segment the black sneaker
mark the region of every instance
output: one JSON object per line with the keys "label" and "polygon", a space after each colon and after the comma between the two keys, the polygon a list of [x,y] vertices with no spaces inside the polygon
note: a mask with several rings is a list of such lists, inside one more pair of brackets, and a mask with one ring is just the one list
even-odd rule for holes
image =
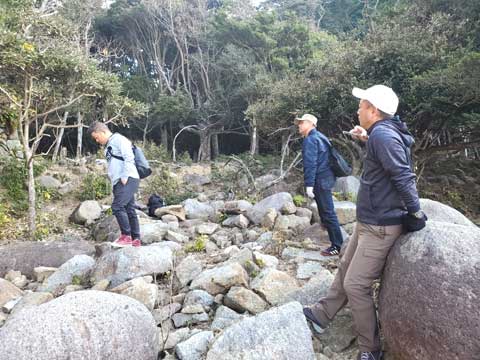
{"label": "black sneaker", "polygon": [[326,256],[336,256],[340,254],[340,248],[337,247],[333,245],[328,248],[321,251],[321,255]]}
{"label": "black sneaker", "polygon": [[306,306],[303,310],[304,316],[305,316],[307,320],[311,322],[312,326],[317,333],[321,334],[325,331],[325,327],[323,327],[313,314],[311,309],[307,307]]}
{"label": "black sneaker", "polygon": [[381,351],[375,351],[373,352],[360,352],[357,357],[357,360],[383,360],[383,352]]}

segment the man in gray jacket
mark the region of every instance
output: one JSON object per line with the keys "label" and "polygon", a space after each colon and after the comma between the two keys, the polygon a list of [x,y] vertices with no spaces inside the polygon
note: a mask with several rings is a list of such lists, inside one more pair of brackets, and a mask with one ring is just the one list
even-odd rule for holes
{"label": "man in gray jacket", "polygon": [[118,133],[112,133],[107,126],[107,125],[101,122],[95,122],[89,127],[88,132],[97,143],[105,146],[105,154],[108,164],[108,175],[113,187],[113,194],[112,211],[116,218],[121,231],[120,237],[112,243],[112,246],[119,247],[134,246],[136,247],[141,246],[139,220],[134,206],[135,202],[135,195],[139,186],[139,175],[135,165],[132,143],[125,137]]}
{"label": "man in gray jacket", "polygon": [[395,114],[398,106],[398,98],[391,88],[381,85],[376,85],[364,90],[355,87],[352,92],[354,96],[360,99],[358,113],[360,125],[351,130],[352,135],[366,142],[367,151],[357,199],[357,223],[343,254],[333,283],[325,297],[312,307],[304,308],[304,314],[318,332],[322,332],[333,319],[338,311],[348,302],[352,312],[360,350],[357,360],[379,360],[383,358],[381,347],[375,307],[371,294],[373,281],[381,276],[389,251],[404,230],[402,223],[407,226],[405,230],[414,231],[419,230],[425,226],[426,217],[421,210],[413,171],[411,165],[410,148],[414,141],[406,126]]}

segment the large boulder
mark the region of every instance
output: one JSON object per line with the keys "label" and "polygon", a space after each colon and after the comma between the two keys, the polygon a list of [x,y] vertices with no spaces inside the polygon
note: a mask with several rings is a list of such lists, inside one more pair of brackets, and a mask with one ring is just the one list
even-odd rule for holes
{"label": "large boulder", "polygon": [[273,305],[281,303],[285,296],[287,294],[298,290],[298,285],[295,279],[286,273],[272,268],[266,268],[260,272],[260,273],[251,283],[251,288],[265,298],[269,303]]}
{"label": "large boulder", "polygon": [[206,221],[214,218],[215,214],[215,209],[208,204],[202,203],[195,199],[187,199],[184,203],[185,212],[188,219],[200,219]]}
{"label": "large boulder", "polygon": [[212,295],[215,295],[226,292],[233,286],[248,286],[248,275],[242,266],[237,263],[232,263],[211,269],[205,270],[196,277],[192,282],[190,287],[193,289],[201,289],[206,291]]}
{"label": "large boulder", "polygon": [[176,345],[175,350],[176,354],[180,360],[200,360],[204,358],[203,355],[207,350],[209,343],[213,340],[214,336],[212,331],[202,331],[195,334],[186,340]]}
{"label": "large boulder", "polygon": [[90,273],[95,268],[95,260],[91,257],[87,255],[76,255],[65,263],[49,277],[45,281],[43,285],[41,286],[40,291],[49,292],[56,295],[62,293],[66,286],[71,284],[76,281],[76,285],[84,284],[88,282]]}
{"label": "large boulder", "polygon": [[253,206],[251,203],[245,200],[237,200],[233,201],[229,201],[225,202],[222,211],[223,212],[227,214],[242,214],[246,212],[252,208]]}
{"label": "large boulder", "polygon": [[337,192],[341,194],[344,198],[349,199],[352,201],[355,201],[357,197],[360,185],[360,181],[354,176],[343,177],[337,178],[335,185],[332,192]]}
{"label": "large boulder", "polygon": [[480,298],[480,229],[476,227],[428,221],[425,229],[406,235],[397,240],[388,257],[382,281],[382,288],[380,294],[380,316],[383,332],[390,351],[398,360],[415,359],[431,360],[438,359],[439,354],[448,359],[478,359],[480,344],[480,315],[478,302]]}
{"label": "large boulder", "polygon": [[62,184],[61,183],[60,181],[52,176],[47,175],[43,175],[39,177],[36,180],[39,186],[43,187],[43,188],[56,190],[60,188]]}
{"label": "large boulder", "polygon": [[100,242],[112,242],[120,236],[120,229],[117,221],[114,215],[110,215],[97,222],[94,227],[93,234],[95,241]]}
{"label": "large boulder", "polygon": [[36,307],[25,309],[9,317],[6,323],[0,330],[0,342],[2,346],[0,353],[0,360],[52,360],[111,359],[124,360],[157,360],[159,344],[156,325],[152,315],[141,303],[128,297],[106,292],[89,290],[71,293]]}
{"label": "large boulder", "polygon": [[96,283],[104,279],[110,280],[110,286],[114,287],[128,280],[141,276],[166,273],[172,269],[172,250],[167,246],[144,246],[139,248],[128,247],[117,250],[109,251],[97,260],[97,264],[93,273],[92,277]]}
{"label": "large boulder", "polygon": [[1,278],[0,279],[0,308],[5,304],[10,301],[18,298],[22,296],[23,295],[23,291],[18,288],[14,285],[8,281]]}
{"label": "large boulder", "polygon": [[279,213],[286,203],[293,202],[292,196],[286,192],[282,192],[270,196],[260,201],[247,211],[246,215],[250,220],[252,222],[257,225],[261,223],[262,219],[269,210],[270,209],[275,209]]}
{"label": "large boulder", "polygon": [[337,201],[335,202],[334,203],[335,210],[340,225],[351,223],[356,221],[356,204],[352,202],[348,201]]}
{"label": "large boulder", "polygon": [[88,225],[92,224],[96,220],[100,218],[102,213],[102,207],[97,201],[93,200],[88,200],[82,202],[74,211],[72,215],[72,221],[77,224],[84,225],[84,224]]}
{"label": "large boulder", "polygon": [[458,211],[453,208],[439,202],[433,200],[427,199],[420,199],[420,204],[422,209],[427,215],[429,219],[435,221],[451,223],[468,226],[476,226],[475,224],[462,214]]}
{"label": "large boulder", "polygon": [[302,311],[302,307],[298,302],[294,302],[266,311],[254,317],[243,319],[224,330],[212,345],[210,350],[207,354],[206,360],[249,360],[268,359],[301,360],[312,360],[316,359],[313,348],[311,334]]}
{"label": "large boulder", "polygon": [[95,250],[94,246],[85,241],[71,241],[67,242],[57,241],[51,242],[30,242],[16,243],[0,247],[0,277],[2,277],[10,270],[18,270],[29,278],[33,277],[35,267],[43,266],[50,267],[58,267],[74,256],[84,254],[91,256],[95,254]]}

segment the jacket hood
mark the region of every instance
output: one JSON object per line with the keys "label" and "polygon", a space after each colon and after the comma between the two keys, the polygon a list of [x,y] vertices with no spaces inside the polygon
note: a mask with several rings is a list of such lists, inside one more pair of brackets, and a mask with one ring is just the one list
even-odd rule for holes
{"label": "jacket hood", "polygon": [[407,147],[411,147],[414,143],[414,138],[408,129],[406,123],[402,121],[398,115],[394,116],[394,117],[380,121],[373,126],[370,130],[373,130],[374,127],[376,127],[375,125],[387,127],[392,129],[398,133],[401,136],[404,143]]}

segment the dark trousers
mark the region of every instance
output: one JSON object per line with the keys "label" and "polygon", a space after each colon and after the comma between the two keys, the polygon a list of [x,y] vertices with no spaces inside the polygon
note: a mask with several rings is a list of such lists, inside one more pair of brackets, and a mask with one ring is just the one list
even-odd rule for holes
{"label": "dark trousers", "polygon": [[134,239],[140,239],[140,229],[139,222],[134,205],[135,203],[135,193],[137,192],[139,185],[139,179],[129,177],[126,185],[123,185],[121,181],[118,181],[113,188],[113,194],[112,211],[116,218],[120,228],[121,234],[130,236]]}
{"label": "dark trousers", "polygon": [[315,201],[316,201],[320,218],[322,223],[327,230],[329,237],[331,243],[338,248],[341,248],[343,242],[343,238],[337,216],[335,212],[333,200],[331,190],[322,189],[316,184],[314,188]]}

